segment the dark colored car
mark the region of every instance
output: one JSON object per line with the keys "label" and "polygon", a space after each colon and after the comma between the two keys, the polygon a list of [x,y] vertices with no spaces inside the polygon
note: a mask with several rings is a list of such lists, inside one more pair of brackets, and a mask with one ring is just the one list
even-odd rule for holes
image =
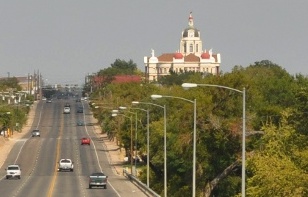
{"label": "dark colored car", "polygon": [[108,175],[107,177],[104,173],[100,172],[95,172],[97,173],[92,173],[89,177],[89,186],[90,190],[93,186],[96,187],[104,187],[102,188],[107,189],[107,181]]}
{"label": "dark colored car", "polygon": [[83,113],[83,107],[78,107],[77,109],[77,113]]}
{"label": "dark colored car", "polygon": [[78,121],[77,124],[77,126],[84,126],[84,122],[82,121]]}

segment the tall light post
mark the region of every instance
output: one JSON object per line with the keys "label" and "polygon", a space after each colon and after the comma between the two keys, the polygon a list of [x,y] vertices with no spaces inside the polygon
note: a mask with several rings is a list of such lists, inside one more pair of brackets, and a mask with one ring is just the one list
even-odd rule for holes
{"label": "tall light post", "polygon": [[154,99],[162,98],[164,97],[169,98],[173,98],[182,100],[187,101],[194,104],[194,121],[193,126],[194,124],[193,133],[193,169],[192,192],[192,196],[195,197],[196,185],[196,99],[192,100],[187,99],[182,97],[171,96],[163,95],[151,95],[151,98]]}
{"label": "tall light post", "polygon": [[[137,129],[138,131],[137,118],[137,113],[136,113],[129,111],[125,111],[127,112],[135,115],[135,159],[134,157],[135,161],[135,175],[137,178],[137,131],[138,133]],[[121,110],[125,110],[128,108],[126,107],[120,106],[119,109]]]}
{"label": "tall light post", "polygon": [[119,114],[118,111],[119,110],[112,110],[112,117],[116,117],[114,116],[120,115],[130,119],[130,123],[131,127],[130,130],[131,128],[130,134],[131,138],[130,151],[130,157],[131,163],[130,161],[131,165],[131,175],[133,171],[132,167],[133,168],[132,158],[133,146],[132,138],[133,128],[132,120],[132,116],[127,116],[123,114]]}
{"label": "tall light post", "polygon": [[225,86],[220,85],[208,84],[204,84],[188,83],[184,83],[183,82],[182,87],[187,88],[191,88],[199,86],[204,86],[213,87],[222,88],[238,92],[242,94],[243,99],[242,104],[243,102],[243,110],[242,115],[243,115],[242,119],[243,123],[242,130],[242,182],[241,189],[242,197],[245,197],[245,174],[246,168],[245,170],[246,158],[246,112],[245,108],[246,102],[245,104],[246,97],[245,99],[246,95],[245,86],[242,91],[240,90]]}
{"label": "tall light post", "polygon": [[[129,108],[132,109],[140,110],[146,112],[147,116],[147,141],[149,140],[148,136],[149,132],[149,111],[148,109],[136,108]],[[148,164],[147,166],[147,185],[149,188],[149,166]],[[136,140],[135,138],[136,142],[136,151],[137,149],[137,132],[136,135]],[[148,161],[147,159],[147,165],[148,163]],[[148,145],[147,148],[148,150]],[[137,156],[137,151],[136,154]]]}
{"label": "tall light post", "polygon": [[[162,108],[164,111],[164,197],[167,197],[167,159],[166,142],[166,131],[167,133],[166,124],[166,106],[164,105],[160,105],[153,103],[149,102],[145,102],[133,101],[132,104],[143,104],[150,105]],[[147,157],[147,161],[148,171],[149,169],[149,132],[147,133],[148,137],[147,144],[148,150]],[[149,173],[149,171],[147,172]],[[147,181],[149,181],[148,179]]]}

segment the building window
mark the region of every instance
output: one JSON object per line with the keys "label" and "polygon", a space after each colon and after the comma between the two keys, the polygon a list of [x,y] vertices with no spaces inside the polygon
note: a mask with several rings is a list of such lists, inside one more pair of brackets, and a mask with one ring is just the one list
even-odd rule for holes
{"label": "building window", "polygon": [[198,52],[198,44],[196,44],[196,52]]}
{"label": "building window", "polygon": [[184,45],[184,52],[185,54],[187,50],[186,49],[186,42]]}
{"label": "building window", "polygon": [[193,44],[190,44],[190,52],[193,52]]}

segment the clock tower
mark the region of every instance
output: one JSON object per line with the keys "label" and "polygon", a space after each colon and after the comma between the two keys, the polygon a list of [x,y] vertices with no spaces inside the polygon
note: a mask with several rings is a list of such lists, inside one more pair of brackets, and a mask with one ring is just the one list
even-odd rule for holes
{"label": "clock tower", "polygon": [[196,72],[201,73],[204,75],[210,74],[219,76],[220,70],[221,57],[219,53],[213,53],[212,49],[207,50],[203,49],[202,42],[200,35],[200,31],[194,27],[194,23],[192,15],[192,12],[190,12],[188,20],[188,27],[182,31],[182,35],[180,41],[180,48],[176,52],[168,53],[164,53],[156,57],[153,49],[150,57],[144,56],[145,72],[145,76],[146,80],[151,81],[159,81],[160,78],[167,76],[171,74],[171,72],[175,73],[180,74],[184,72]]}
{"label": "clock tower", "polygon": [[194,25],[193,20],[192,13],[191,11],[189,17],[188,22],[188,26],[182,33],[182,37],[180,43],[180,53],[181,53],[185,56],[191,54],[191,53],[197,55],[195,56],[200,56],[202,53],[202,42],[200,36],[200,31],[195,28]]}

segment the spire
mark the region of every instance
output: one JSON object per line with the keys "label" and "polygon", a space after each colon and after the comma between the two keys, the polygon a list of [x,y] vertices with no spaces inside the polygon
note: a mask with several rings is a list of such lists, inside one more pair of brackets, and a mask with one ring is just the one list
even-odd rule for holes
{"label": "spire", "polygon": [[193,24],[193,20],[192,13],[191,11],[189,17],[189,21],[188,25],[191,27],[195,26]]}

